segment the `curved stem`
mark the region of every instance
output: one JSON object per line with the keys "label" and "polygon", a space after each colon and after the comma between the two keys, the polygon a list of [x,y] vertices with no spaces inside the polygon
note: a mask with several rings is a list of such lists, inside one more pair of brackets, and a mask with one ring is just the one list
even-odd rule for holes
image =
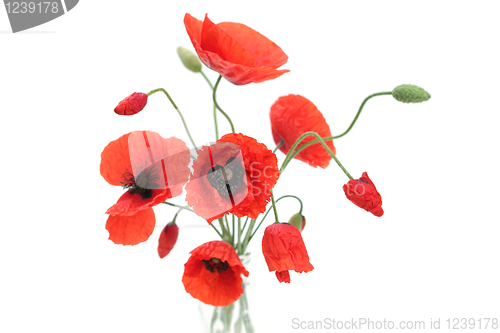
{"label": "curved stem", "polygon": [[310,131],[312,132],[307,132],[300,136],[292,146],[285,159],[280,169],[280,176],[281,176],[289,162],[291,161],[291,156],[292,154],[303,139],[310,135],[315,136],[325,149],[336,162],[338,165],[344,172],[348,177],[350,179],[352,179],[352,177],[348,172],[343,166],[335,155],[331,150],[326,144],[324,140],[315,132]]}
{"label": "curved stem", "polygon": [[215,106],[226,118],[230,124],[232,132],[233,133],[235,133],[234,127],[232,122],[229,116],[221,109],[216,100],[216,93],[217,89],[222,77],[220,74],[219,77],[217,80],[213,90],[213,99]]}
{"label": "curved stem", "polygon": [[[373,97],[383,95],[392,95],[392,92],[379,92],[381,93],[376,93],[369,96],[363,101],[355,117],[350,125],[347,130],[343,133],[339,135],[328,137],[321,138],[325,141],[328,141],[339,138],[347,134],[352,128],[356,122],[363,108],[367,101]],[[312,145],[321,142],[318,140],[313,140],[307,143],[306,143],[300,147],[295,151],[291,157],[291,159],[292,159],[304,149]]]}
{"label": "curved stem", "polygon": [[[194,211],[187,206],[182,206],[167,202],[163,202],[163,204],[166,204],[175,207],[179,208],[179,210],[175,216],[174,219],[174,223],[176,218],[180,211],[181,210],[187,210],[194,213]],[[221,238],[222,239],[223,239],[223,235],[217,230],[213,224],[210,224],[210,225],[217,233]]]}
{"label": "curved stem", "polygon": [[277,145],[273,151],[274,154],[284,143],[284,142],[285,141],[281,140],[278,145]]}
{"label": "curved stem", "polygon": [[272,205],[274,212],[275,218],[275,222],[278,223],[279,223],[279,220],[277,211],[276,207],[276,203],[274,199],[274,195],[272,189],[270,190],[271,194]]}
{"label": "curved stem", "polygon": [[381,93],[376,93],[368,96],[362,103],[355,117],[350,125],[347,130],[343,133],[339,135],[332,137],[335,138],[339,138],[347,134],[352,128],[356,122],[366,102],[373,97],[383,95],[392,95],[392,92],[379,92]]}
{"label": "curved stem", "polygon": [[[271,209],[271,207],[269,207],[262,219],[255,230],[251,235],[249,239],[250,240],[252,239],[257,231],[260,227],[263,222],[269,213]],[[294,198],[298,200],[300,204],[300,209],[299,213],[301,214],[303,209],[303,204],[301,200],[296,196],[292,195],[286,195],[281,197],[276,200],[276,203],[282,199],[289,197],[290,197]]]}
{"label": "curved stem", "polygon": [[162,88],[158,88],[158,89],[153,90],[146,94],[149,96],[159,91],[162,91],[167,97],[176,110],[180,116],[186,131],[192,144],[193,144],[193,147],[197,147],[190,133],[186,123],[182,114],[170,96],[166,90]]}
{"label": "curved stem", "polygon": [[[217,110],[214,102],[213,107],[213,113],[215,130],[216,142],[219,138],[218,130],[217,115]],[[206,82],[208,83],[212,90],[213,92],[214,88],[214,87],[208,78],[203,71],[200,71],[201,75],[205,78]]]}

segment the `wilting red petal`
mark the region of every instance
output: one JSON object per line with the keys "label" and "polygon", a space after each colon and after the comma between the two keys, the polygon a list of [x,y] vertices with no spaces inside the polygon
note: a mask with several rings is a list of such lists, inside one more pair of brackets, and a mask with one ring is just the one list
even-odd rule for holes
{"label": "wilting red petal", "polygon": [[290,283],[291,282],[289,272],[288,270],[284,271],[276,271],[275,273],[278,280],[280,282]]}
{"label": "wilting red petal", "polygon": [[[204,303],[216,306],[226,306],[236,301],[243,292],[241,274],[248,276],[249,274],[241,262],[238,256],[231,245],[222,241],[214,241],[203,244],[192,251],[191,256],[186,263],[182,281],[187,292]],[[221,269],[210,271],[204,262],[211,262],[214,258],[219,261]]]}
{"label": "wilting red petal", "polygon": [[122,216],[118,215],[109,217],[106,224],[106,228],[110,234],[108,238],[116,244],[129,245],[134,245],[147,240],[154,230],[155,224],[155,216],[153,211],[151,208],[142,210],[131,216]]}
{"label": "wilting red petal", "polygon": [[159,238],[158,253],[161,259],[170,253],[174,246],[177,240],[179,229],[175,223],[169,222],[162,231]]}
{"label": "wilting red petal", "polygon": [[135,114],[139,112],[144,108],[147,103],[148,96],[143,93],[139,93],[135,92],[127,97],[118,104],[114,110],[116,114],[123,115],[131,115]]}
{"label": "wilting red petal", "polygon": [[[322,137],[327,137],[332,136],[330,129],[325,119],[322,114],[312,102],[300,95],[288,95],[279,98],[271,107],[270,116],[273,137],[276,144],[278,144],[283,140],[284,144],[279,149],[286,155],[290,148],[301,135],[312,130]],[[318,167],[326,168],[332,158],[320,143],[315,143],[302,151],[294,157],[305,162],[314,167]],[[312,136],[308,136],[297,146],[300,147],[311,140],[317,140]],[[332,141],[327,141],[326,143],[335,155],[336,151]]]}
{"label": "wilting red petal", "polygon": [[376,189],[376,187],[368,176],[366,172],[363,172],[362,176],[358,179],[351,179],[348,183],[343,186],[343,189],[347,198],[352,202],[359,207],[364,209],[370,212],[374,215],[378,217],[382,216],[384,212],[381,206],[382,202],[381,196]]}
{"label": "wilting red petal", "polygon": [[[204,217],[210,223],[215,219],[219,218],[228,213],[232,213],[239,217],[247,216],[254,219],[261,213],[265,212],[266,206],[270,199],[271,195],[270,191],[276,183],[279,173],[276,156],[263,144],[259,143],[253,138],[240,134],[231,134],[224,136],[213,145],[198,150],[198,158],[193,163],[193,171],[190,180],[186,186],[186,200],[197,214]],[[211,184],[207,178],[208,173],[215,165],[224,166],[230,158],[235,158],[235,163],[239,163],[245,170],[244,185],[232,194],[231,198],[221,196]]]}
{"label": "wilting red petal", "polygon": [[242,85],[253,82],[257,83],[276,78],[290,70],[276,70],[286,62],[288,57],[279,47],[264,36],[243,24],[226,22],[215,25],[206,16],[203,23],[186,13],[184,20],[187,32],[200,59],[206,66],[216,71],[229,81],[235,84]]}
{"label": "wilting red petal", "polygon": [[308,254],[300,232],[297,228],[287,223],[273,223],[265,229],[262,244],[262,249],[269,271],[277,271],[276,276],[280,282],[289,282],[289,275],[287,280],[287,274],[288,270],[294,270],[299,273],[312,271],[315,268],[310,264]]}

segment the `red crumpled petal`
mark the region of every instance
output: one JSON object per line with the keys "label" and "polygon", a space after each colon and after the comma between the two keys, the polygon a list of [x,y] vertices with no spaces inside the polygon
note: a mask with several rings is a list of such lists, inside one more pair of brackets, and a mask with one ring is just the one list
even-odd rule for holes
{"label": "red crumpled petal", "polygon": [[[216,144],[198,150],[198,158],[193,163],[193,171],[190,180],[186,186],[186,200],[189,206],[200,216],[204,217],[210,223],[215,219],[219,218],[228,213],[232,213],[239,217],[247,216],[253,218],[264,212],[271,197],[270,191],[274,186],[279,176],[279,172],[276,156],[263,144],[250,137],[240,134],[231,133],[223,136]],[[223,165],[231,157],[241,158],[246,172],[245,184],[247,190],[239,190],[233,197],[233,202],[221,197],[217,191],[210,184],[206,176],[211,167],[215,165]]]}
{"label": "red crumpled petal", "polygon": [[155,224],[155,216],[154,211],[150,208],[142,210],[131,216],[122,216],[118,215],[114,216],[109,216],[106,224],[106,228],[110,234],[108,238],[116,244],[129,245],[135,245],[147,240],[154,230]]}
{"label": "red crumpled petal", "polygon": [[[288,153],[290,148],[301,135],[307,132],[312,131],[317,133],[322,137],[327,137],[332,136],[330,129],[324,117],[314,104],[304,97],[299,95],[288,95],[279,98],[271,107],[270,116],[273,138],[277,145],[282,139],[285,143],[279,148],[284,154]],[[329,164],[332,158],[320,143],[316,143],[303,150],[294,157],[314,167],[326,168]],[[308,136],[297,146],[300,147],[306,143],[317,139],[313,136]],[[326,141],[327,145],[335,155],[336,151],[332,141]]]}
{"label": "red crumpled petal", "polygon": [[[197,299],[205,303],[215,306],[226,306],[236,301],[243,292],[241,274],[248,276],[249,274],[241,262],[238,256],[231,245],[222,241],[213,241],[203,244],[192,251],[191,256],[186,263],[182,281],[187,292]],[[202,260],[210,260],[217,257],[222,262],[228,261],[229,266],[227,270],[220,272],[211,272],[205,268]]]}
{"label": "red crumpled petal", "polygon": [[115,107],[114,112],[120,115],[131,115],[135,114],[139,112],[144,108],[147,103],[148,98],[147,94],[134,92],[134,93],[130,95],[123,100]]}
{"label": "red crumpled petal", "polygon": [[278,46],[262,35],[250,28],[241,24],[228,22],[213,24],[206,15],[203,23],[190,15],[186,14],[184,20],[187,32],[200,59],[206,66],[212,69],[234,84],[242,85],[250,83],[257,83],[276,78],[290,70],[276,70],[287,61],[287,56]]}
{"label": "red crumpled petal", "polygon": [[376,189],[376,187],[368,176],[366,172],[363,172],[362,176],[358,179],[351,179],[348,183],[343,186],[343,189],[347,198],[352,202],[359,207],[364,209],[370,212],[374,215],[378,217],[382,216],[384,212],[381,206],[382,202],[381,196]]}
{"label": "red crumpled petal", "polygon": [[290,283],[291,282],[289,272],[288,270],[284,271],[276,271],[275,273],[278,280],[280,282]]}
{"label": "red crumpled petal", "polygon": [[167,254],[168,255],[175,245],[178,237],[179,228],[174,222],[169,222],[162,231],[159,238],[158,251],[160,258],[164,258]]}
{"label": "red crumpled petal", "polygon": [[287,223],[273,223],[265,229],[262,241],[262,249],[269,271],[275,271],[280,272],[277,277],[280,282],[286,282],[286,274],[282,272],[290,270],[294,270],[299,273],[312,271],[315,268],[310,264],[308,254],[300,232],[297,228]]}

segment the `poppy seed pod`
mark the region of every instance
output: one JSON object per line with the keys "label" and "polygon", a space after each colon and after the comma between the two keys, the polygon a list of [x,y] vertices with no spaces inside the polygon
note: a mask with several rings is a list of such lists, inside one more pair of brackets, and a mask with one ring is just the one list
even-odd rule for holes
{"label": "poppy seed pod", "polygon": [[305,218],[302,214],[298,213],[291,217],[288,223],[294,226],[301,232],[302,232],[305,226]]}
{"label": "poppy seed pod", "polygon": [[424,89],[414,85],[405,84],[399,86],[395,88],[392,92],[393,97],[397,100],[404,103],[418,103],[426,101],[430,99],[431,95],[426,91]]}
{"label": "poppy seed pod", "polygon": [[185,67],[191,71],[196,73],[201,72],[202,67],[201,63],[199,59],[194,53],[187,49],[183,47],[179,46],[177,49],[177,52],[181,60]]}
{"label": "poppy seed pod", "polygon": [[176,243],[178,236],[179,229],[175,222],[169,222],[162,231],[159,238],[158,251],[160,258],[163,258],[170,253]]}

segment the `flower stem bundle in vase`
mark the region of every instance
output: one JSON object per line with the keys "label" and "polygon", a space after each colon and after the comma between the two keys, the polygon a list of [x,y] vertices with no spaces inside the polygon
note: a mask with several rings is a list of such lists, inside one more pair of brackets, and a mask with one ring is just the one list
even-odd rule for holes
{"label": "flower stem bundle in vase", "polygon": [[[101,155],[100,173],[109,184],[122,187],[126,190],[117,203],[105,212],[109,215],[106,225],[110,240],[117,244],[134,245],[149,239],[157,221],[152,207],[160,205],[177,209],[172,222],[163,229],[158,241],[158,252],[160,257],[172,256],[171,252],[178,239],[185,240],[179,230],[183,223],[179,213],[183,211],[196,215],[211,228],[215,239],[195,247],[185,265],[181,279],[187,293],[211,308],[199,307],[206,332],[254,332],[248,299],[246,279],[250,273],[247,268],[250,258],[248,246],[260,228],[264,229],[264,236],[257,241],[262,243],[262,253],[270,272],[274,272],[278,283],[292,283],[290,272],[306,273],[314,271],[302,235],[305,226],[304,203],[298,196],[288,193],[276,199],[272,190],[280,191],[277,186],[291,160],[303,161],[312,167],[328,168],[332,159],[348,179],[343,187],[346,198],[359,207],[371,213],[367,218],[383,217],[382,198],[366,172],[358,179],[354,179],[338,159],[333,141],[348,134],[358,119],[367,101],[376,96],[392,95],[396,100],[406,103],[420,103],[431,97],[424,89],[411,85],[402,85],[391,91],[372,94],[363,101],[347,131],[333,136],[324,116],[311,101],[300,95],[281,96],[270,108],[271,131],[276,145],[272,150],[256,139],[236,131],[229,112],[223,111],[217,99],[216,93],[223,78],[236,85],[243,85],[275,79],[289,71],[277,69],[287,62],[288,57],[281,48],[264,36],[243,24],[228,22],[213,24],[206,15],[203,23],[186,13],[184,24],[197,55],[180,46],[177,51],[183,63],[191,72],[198,73],[210,84],[213,103],[210,113],[197,116],[213,119],[216,142],[201,147],[196,145],[181,112],[168,92],[161,87],[146,93],[133,93],[118,104],[114,112],[123,116],[136,115],[146,108],[148,99],[158,92],[164,94],[180,117],[192,147],[176,137],[165,138],[152,131],[136,131],[126,134],[107,145]],[[284,213],[278,210],[277,202],[286,198],[297,200],[300,210],[286,213],[290,219],[279,219]],[[214,85],[203,71],[203,65],[221,74]],[[219,137],[219,119],[228,121],[232,131]],[[187,205],[175,204],[170,200],[184,192]],[[278,166],[277,149],[286,155],[283,162]],[[266,222],[267,215],[273,210],[274,222]],[[207,133],[207,141],[212,137]]]}

